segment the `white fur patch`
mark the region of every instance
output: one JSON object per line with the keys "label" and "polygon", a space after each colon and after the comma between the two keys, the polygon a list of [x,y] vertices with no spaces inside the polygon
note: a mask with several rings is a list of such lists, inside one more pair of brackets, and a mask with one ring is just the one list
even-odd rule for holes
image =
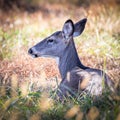
{"label": "white fur patch", "polygon": [[58,66],[59,66],[59,57],[57,57],[49,55],[43,55],[40,57],[49,57],[55,59]]}
{"label": "white fur patch", "polygon": [[55,57],[56,62],[59,67],[59,57]]}

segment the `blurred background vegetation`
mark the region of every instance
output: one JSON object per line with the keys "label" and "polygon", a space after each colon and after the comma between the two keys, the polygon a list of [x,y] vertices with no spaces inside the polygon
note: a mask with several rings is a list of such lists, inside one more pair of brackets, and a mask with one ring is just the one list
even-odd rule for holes
{"label": "blurred background vegetation", "polygon": [[[78,98],[72,98],[66,100],[64,104],[56,100],[51,99],[54,98],[56,94],[54,90],[60,81],[60,76],[58,71],[57,66],[54,60],[45,58],[34,59],[29,56],[27,52],[29,48],[49,35],[58,30],[61,30],[64,23],[69,18],[76,22],[85,17],[88,19],[86,27],[83,34],[79,37],[75,39],[77,50],[81,60],[85,65],[95,68],[104,69],[109,75],[113,80],[118,91],[120,90],[120,0],[0,0],[0,119],[8,120],[9,119],[16,120],[20,119],[25,120],[23,119],[37,120],[42,119],[49,120],[53,119],[60,120],[68,119],[73,120],[77,120],[88,119],[93,120],[97,119],[100,120],[104,119],[113,120],[113,119],[118,120],[120,119],[120,94],[113,96],[110,95],[112,94],[106,93],[103,96],[102,100],[94,101],[90,98],[86,96],[78,95]],[[44,93],[46,90],[48,94]]]}

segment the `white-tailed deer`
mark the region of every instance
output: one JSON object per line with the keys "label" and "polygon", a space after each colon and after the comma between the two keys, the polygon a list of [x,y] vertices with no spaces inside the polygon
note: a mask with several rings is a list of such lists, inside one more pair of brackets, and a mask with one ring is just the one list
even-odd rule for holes
{"label": "white-tailed deer", "polygon": [[46,38],[42,41],[31,48],[30,48],[28,52],[31,56],[35,58],[38,57],[50,57],[59,58],[58,66],[62,79],[62,80],[59,86],[59,90],[62,92],[58,92],[59,97],[62,98],[63,94],[65,97],[67,94],[67,92],[74,93],[75,91],[82,90],[88,91],[89,94],[97,96],[101,95],[106,85],[107,86],[113,91],[114,91],[114,85],[113,83],[107,75],[102,71],[98,69],[95,69],[84,66],[81,62],[78,56],[75,46],[73,38],[79,36],[83,31],[84,30],[87,19],[86,18],[81,20],[75,24],[70,19],[65,22],[63,27],[62,31],[58,31],[54,33],[50,36]]}

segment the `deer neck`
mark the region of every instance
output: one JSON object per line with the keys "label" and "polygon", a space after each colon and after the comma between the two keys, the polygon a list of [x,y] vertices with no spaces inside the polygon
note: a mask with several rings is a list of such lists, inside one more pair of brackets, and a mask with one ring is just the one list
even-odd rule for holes
{"label": "deer neck", "polygon": [[72,69],[76,67],[81,67],[79,68],[84,69],[88,68],[86,67],[83,65],[82,65],[81,61],[80,61],[76,50],[75,45],[73,40],[71,40],[69,44],[66,48],[62,55],[61,56],[59,60],[59,68],[62,79],[63,81],[66,77],[67,72],[71,71]]}

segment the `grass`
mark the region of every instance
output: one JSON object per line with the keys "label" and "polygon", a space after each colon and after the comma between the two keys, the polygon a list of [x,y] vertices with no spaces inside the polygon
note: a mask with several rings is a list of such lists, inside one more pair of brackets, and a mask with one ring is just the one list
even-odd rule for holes
{"label": "grass", "polygon": [[40,118],[43,120],[49,120],[53,119],[58,120],[64,120],[68,119],[72,120],[76,120],[77,118],[81,116],[83,120],[92,119],[103,119],[110,120],[115,119],[117,118],[120,111],[120,97],[118,95],[119,99],[119,100],[115,99],[109,92],[103,94],[101,98],[97,98],[93,100],[93,98],[84,94],[84,96],[78,95],[77,96],[79,97],[75,98],[71,97],[66,99],[64,102],[61,102],[52,98],[54,97],[53,95],[54,91],[53,90],[51,95],[50,93],[49,95],[43,92],[37,91],[39,92],[34,92],[27,90],[27,95],[26,92],[22,90],[24,89],[18,89],[14,90],[17,94],[14,93],[12,89],[14,88],[10,88],[8,93],[6,94],[1,94],[0,99],[0,111],[1,119],[3,119],[5,120],[9,118],[10,119],[21,119],[25,120],[27,119],[34,120],[32,119],[39,120]]}
{"label": "grass", "polygon": [[3,31],[1,28],[0,31],[0,37],[1,35],[0,42],[0,49],[1,47],[0,52],[0,58],[2,59],[9,58],[9,59],[17,53],[13,51],[17,51],[16,50],[18,51],[18,47],[20,49],[21,47],[26,45],[28,41],[26,39],[27,36],[25,36],[27,35],[20,32],[22,31],[18,30],[13,30],[15,29],[8,31]]}
{"label": "grass", "polygon": [[[90,36],[88,37],[90,38],[86,39],[86,36],[89,34],[87,33],[83,35],[81,39],[80,37],[81,40],[79,40],[79,38],[76,40],[79,46],[80,50],[79,52],[82,57],[82,53],[84,52],[90,56],[92,55],[97,56],[100,58],[101,57],[117,58],[119,58],[119,49],[120,51],[119,41],[110,35],[106,33],[102,33],[98,34],[97,32],[94,36]],[[89,39],[89,41],[87,40]]]}
{"label": "grass", "polygon": [[[47,120],[67,120],[65,119],[74,120],[103,120],[101,119],[110,120],[120,120],[120,94],[116,95],[112,95],[109,92],[103,93],[102,97],[94,99],[84,94],[76,94],[77,98],[69,97],[71,98],[66,98],[64,102],[59,101],[56,99],[56,91],[53,90],[52,87],[48,89],[46,94],[44,89],[39,88],[40,83],[45,80],[47,75],[47,80],[51,79],[48,74],[51,74],[53,77],[54,72],[57,71],[54,67],[56,67],[51,60],[44,60],[40,59],[34,60],[27,55],[28,48],[32,46],[52,33],[57,30],[62,29],[63,22],[68,18],[70,18],[77,22],[81,18],[82,18],[88,14],[88,20],[85,31],[79,38],[75,38],[76,47],[80,57],[84,64],[93,67],[103,69],[111,76],[116,84],[119,92],[120,90],[120,77],[119,73],[120,59],[120,35],[119,26],[120,22],[119,17],[119,6],[114,6],[110,5],[108,10],[105,5],[94,4],[89,6],[89,8],[81,8],[74,6],[70,5],[71,11],[69,14],[69,9],[67,9],[68,6],[64,9],[57,5],[55,7],[54,3],[53,6],[49,5],[49,10],[47,6],[44,6],[45,11],[47,8],[48,13],[42,11],[38,11],[34,13],[28,13],[24,10],[22,14],[19,10],[13,14],[11,18],[9,14],[6,17],[3,11],[3,16],[4,24],[1,25],[0,30],[0,90],[0,119],[3,120],[28,120],[40,120],[38,119]],[[85,14],[80,16],[79,15],[80,10],[83,10]],[[42,75],[40,70],[46,70],[46,73]],[[59,13],[59,16],[56,16],[56,10]],[[58,76],[58,72],[54,75]],[[58,84],[56,80],[54,84]],[[48,64],[52,64],[51,66]]]}

